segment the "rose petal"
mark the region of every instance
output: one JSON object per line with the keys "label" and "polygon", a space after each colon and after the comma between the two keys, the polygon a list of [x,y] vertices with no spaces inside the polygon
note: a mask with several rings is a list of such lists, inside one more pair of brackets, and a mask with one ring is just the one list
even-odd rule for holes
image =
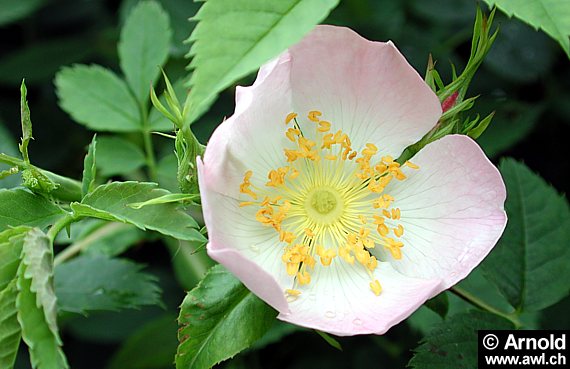
{"label": "rose petal", "polygon": [[419,170],[405,170],[409,178],[402,182],[392,181],[385,191],[395,198],[393,206],[401,209],[401,220],[388,222],[393,225],[402,224],[405,230],[403,237],[402,259],[390,261],[399,272],[412,277],[427,278],[440,278],[444,281],[441,290],[446,289],[465,277],[477,266],[490,251],[501,235],[506,224],[506,214],[504,210],[506,191],[499,172],[486,157],[479,146],[467,136],[451,135],[427,145],[411,161],[420,166]]}
{"label": "rose petal", "polygon": [[336,258],[329,267],[317,265],[310,284],[300,287],[301,293],[296,300],[289,303],[291,312],[287,314],[281,313],[278,318],[288,322],[328,332],[341,336],[361,334],[383,334],[391,327],[405,319],[431,296],[435,290],[439,288],[440,280],[424,280],[407,277],[395,271],[389,263],[379,263],[373,275],[381,283],[382,291],[378,297],[372,292],[369,286],[371,279],[363,266],[355,264],[351,265]]}
{"label": "rose petal", "polygon": [[290,48],[291,62],[291,85],[295,110],[301,114],[315,109],[323,113],[322,119],[332,122],[334,131],[339,128],[348,134],[353,144],[353,148],[359,150],[368,142],[373,143],[378,146],[380,154],[389,154],[396,157],[408,146],[416,142],[434,126],[441,115],[441,106],[437,97],[391,42],[385,43],[366,40],[348,28],[331,26],[318,26],[298,44]]}

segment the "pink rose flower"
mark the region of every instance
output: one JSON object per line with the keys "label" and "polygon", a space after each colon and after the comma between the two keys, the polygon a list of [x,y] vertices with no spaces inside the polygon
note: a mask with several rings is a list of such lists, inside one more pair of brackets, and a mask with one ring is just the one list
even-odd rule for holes
{"label": "pink rose flower", "polygon": [[507,225],[504,209],[505,187],[499,173],[475,142],[466,136],[450,135],[426,146],[412,160],[401,165],[395,161],[407,146],[416,142],[436,124],[442,112],[439,100],[392,43],[370,42],[345,27],[319,26],[299,43],[262,67],[253,86],[237,88],[235,113],[218,127],[208,143],[203,160],[198,160],[199,180],[205,220],[209,234],[208,254],[240,279],[250,290],[277,310],[281,320],[339,335],[381,334],[407,317],[427,300],[466,277],[487,256]]}

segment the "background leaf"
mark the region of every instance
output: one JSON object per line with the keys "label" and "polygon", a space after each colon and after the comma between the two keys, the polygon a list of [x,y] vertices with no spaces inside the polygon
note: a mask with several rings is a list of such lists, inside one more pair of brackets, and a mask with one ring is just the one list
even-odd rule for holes
{"label": "background leaf", "polygon": [[515,16],[532,26],[543,31],[559,42],[563,49],[570,58],[570,5],[567,1],[551,0],[485,0],[485,2],[491,6],[495,5],[509,16]]}
{"label": "background leaf", "polygon": [[568,245],[570,238],[570,211],[566,199],[561,196],[542,179],[531,171],[523,164],[510,159],[504,159],[499,166],[507,187],[508,196],[505,206],[509,219],[505,232],[498,244],[482,265],[487,277],[498,286],[500,290],[517,310],[539,310],[553,304],[569,294],[570,288],[570,270],[567,266],[567,261],[570,256]]}
{"label": "background leaf", "polygon": [[163,65],[167,59],[172,33],[169,24],[169,16],[156,1],[143,1],[136,5],[129,15],[122,29],[118,50],[122,69],[128,83],[141,105],[145,107],[149,97],[150,86],[155,84],[157,78],[160,73],[159,67]]}
{"label": "background leaf", "polygon": [[97,167],[99,168],[102,175],[107,177],[122,174],[128,174],[145,165],[146,161],[145,155],[140,148],[131,142],[119,137],[109,136],[101,136],[98,140]]}
{"label": "background leaf", "polygon": [[111,258],[99,255],[82,255],[57,267],[55,273],[55,284],[58,300],[58,310],[84,314],[89,311],[106,310],[116,310],[140,307],[146,305],[160,304],[160,289],[156,284],[156,277],[146,273],[141,272],[142,265],[133,262],[125,259]]}
{"label": "background leaf", "polygon": [[64,214],[62,210],[44,197],[33,193],[23,188],[18,188],[14,189],[0,189],[0,231],[9,227],[13,227],[23,225],[42,228],[55,222],[58,218]]}
{"label": "background leaf", "polygon": [[125,341],[121,348],[115,353],[106,369],[169,369],[173,367],[172,361],[175,354],[178,342],[176,338],[177,325],[175,316],[168,314],[149,322],[143,326],[135,333]]}
{"label": "background leaf", "polygon": [[56,299],[53,286],[53,258],[50,241],[46,235],[35,227],[29,231],[24,238],[22,250],[22,261],[18,270],[17,286],[19,291],[16,301],[18,312],[18,318],[22,331],[22,337],[29,348],[31,362],[33,367],[40,369],[60,369],[69,368],[61,347],[62,343],[58,331],[56,320]]}
{"label": "background leaf", "polygon": [[97,140],[95,134],[88,148],[88,151],[85,157],[84,162],[84,166],[82,180],[82,198],[93,189],[95,184],[96,176],[96,152]]}
{"label": "background leaf", "polygon": [[16,278],[10,283],[4,289],[0,290],[0,367],[5,368],[13,368],[21,338],[21,333],[19,324],[17,319],[16,298],[17,295]]}
{"label": "background leaf", "polygon": [[180,343],[176,357],[176,369],[209,369],[214,365],[233,356],[242,350],[248,347],[264,335],[271,326],[277,314],[274,310],[254,295],[231,274],[221,266],[213,267],[195,289],[189,292],[182,304],[179,319],[180,328],[178,336]]}
{"label": "background leaf", "polygon": [[18,20],[24,17],[33,12],[42,6],[47,0],[21,0],[17,1],[9,0],[0,0],[0,25],[7,24]]}
{"label": "background leaf", "polygon": [[298,41],[317,24],[338,4],[338,0],[288,0],[276,1],[254,0],[209,0],[203,4],[194,19],[199,21],[189,39],[193,44],[189,54],[193,58],[190,66],[194,71],[190,80],[190,122],[198,118],[215,99],[218,93],[228,87],[236,80],[252,72],[265,62]]}
{"label": "background leaf", "polygon": [[[12,156],[19,156],[19,152],[16,143],[16,141],[5,127],[0,119],[0,152]],[[20,175],[12,175],[0,180],[0,188],[9,188],[16,187],[20,182]],[[0,171],[11,169],[9,165],[0,162]]]}
{"label": "background leaf", "polygon": [[167,190],[159,189],[155,183],[126,182],[115,182],[100,186],[84,198],[81,203],[72,203],[71,207],[75,215],[91,217],[114,221],[118,221],[130,223],[142,229],[154,230],[166,235],[185,240],[201,241],[205,238],[196,230],[197,225],[193,218],[186,213],[178,209],[178,205],[171,203],[154,205],[138,210],[131,208],[129,204],[146,201],[169,194]]}
{"label": "background leaf", "polygon": [[89,66],[83,65],[76,65],[72,67],[65,67],[56,75],[55,82],[59,99],[59,104],[62,109],[72,116],[75,121],[86,126],[92,130],[120,132],[140,131],[142,127],[138,105],[125,83],[111,71],[96,65]]}
{"label": "background leaf", "polygon": [[477,330],[504,329],[514,329],[513,325],[507,320],[492,314],[479,311],[471,311],[471,312],[459,314],[453,316],[436,327],[423,339],[421,345],[414,350],[416,352],[414,356],[408,364],[412,369],[431,369],[435,368],[442,369],[469,369],[477,367],[477,352],[478,348],[477,335]]}

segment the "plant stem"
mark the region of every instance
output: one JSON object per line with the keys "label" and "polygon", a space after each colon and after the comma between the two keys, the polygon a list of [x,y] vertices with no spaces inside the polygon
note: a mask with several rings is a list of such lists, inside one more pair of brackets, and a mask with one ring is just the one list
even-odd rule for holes
{"label": "plant stem", "polygon": [[63,250],[55,256],[54,261],[54,265],[58,265],[70,259],[84,250],[95,241],[121,228],[131,226],[127,224],[112,222],[104,225],[86,237],[72,244]]}
{"label": "plant stem", "polygon": [[60,231],[76,220],[76,218],[73,214],[69,213],[66,213],[66,215],[62,217],[57,221],[52,226],[47,233],[47,235],[53,245],[54,242],[56,237]]}
{"label": "plant stem", "polygon": [[512,313],[511,314],[505,313],[491,306],[477,297],[465,290],[459,287],[455,286],[450,289],[450,291],[465,301],[481,309],[502,317],[512,322],[517,329],[521,328],[522,324],[519,319],[517,315]]}
{"label": "plant stem", "polygon": [[152,181],[157,182],[158,180],[157,170],[157,166],[152,139],[152,135],[148,120],[148,113],[146,107],[141,107],[141,111],[143,130],[143,135],[144,145],[146,156],[146,161],[149,172],[149,176]]}

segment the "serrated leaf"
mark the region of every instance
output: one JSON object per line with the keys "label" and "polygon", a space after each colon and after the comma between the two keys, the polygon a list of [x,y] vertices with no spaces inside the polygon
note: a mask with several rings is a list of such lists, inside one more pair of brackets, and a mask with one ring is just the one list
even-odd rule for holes
{"label": "serrated leaf", "polygon": [[61,347],[61,340],[59,336],[56,318],[56,299],[53,286],[53,256],[49,239],[45,234],[35,227],[29,231],[24,238],[22,252],[22,261],[18,270],[17,282],[18,292],[16,303],[18,311],[18,319],[22,332],[22,337],[29,347],[30,359],[33,367],[39,369],[61,369],[68,368],[67,361]]}
{"label": "serrated leaf", "polygon": [[152,321],[146,324],[126,340],[118,351],[111,359],[107,369],[168,369],[172,368],[172,359],[176,352],[177,343],[176,334],[177,329],[176,318],[169,314]]}
{"label": "serrated leaf", "polygon": [[91,129],[99,131],[126,132],[143,130],[138,106],[136,100],[131,94],[125,82],[115,75],[112,71],[96,65],[74,65],[76,66],[63,68],[56,76],[55,81],[60,107],[69,114],[77,122],[86,126]]}
{"label": "serrated leaf", "polygon": [[15,228],[10,228],[0,233],[0,290],[3,290],[8,284],[14,280],[20,263],[20,259],[24,235],[30,229],[27,227],[19,227]]}
{"label": "serrated leaf", "polygon": [[59,310],[84,314],[89,311],[111,310],[116,311],[121,309],[136,308],[143,306],[160,304],[160,288],[156,285],[157,280],[154,276],[141,272],[143,266],[127,259],[111,258],[99,255],[83,255],[56,267],[55,278],[55,284],[57,293]]}
{"label": "serrated leaf", "polygon": [[16,279],[13,279],[5,288],[0,290],[0,368],[13,368],[21,338],[21,330],[17,319],[16,298],[17,294]]}
{"label": "serrated leaf", "polygon": [[509,220],[503,236],[493,251],[486,259],[482,265],[484,271],[489,280],[496,284],[501,292],[505,295],[513,307],[519,311],[537,311],[555,303],[570,293],[570,270],[567,266],[567,261],[570,257],[570,249],[567,244],[570,239],[570,211],[567,200],[561,196],[540,177],[534,173],[523,164],[511,159],[501,161],[500,167],[507,189],[508,196],[505,206]]}
{"label": "serrated leaf", "polygon": [[19,188],[14,189],[0,189],[0,231],[12,227],[23,225],[42,228],[53,223],[65,213],[60,208],[42,196],[33,193],[25,189]]}
{"label": "serrated leaf", "polygon": [[101,136],[98,140],[98,147],[97,166],[100,170],[102,175],[107,177],[122,174],[128,174],[141,167],[147,162],[144,154],[140,148],[131,142],[118,137],[106,136]]}
{"label": "serrated leaf", "polygon": [[194,71],[189,83],[191,89],[189,104],[190,122],[195,121],[215,99],[218,93],[228,87],[238,79],[256,70],[261,65],[288,47],[297,42],[317,24],[324,19],[333,8],[338,4],[338,0],[285,0],[277,1],[255,0],[210,0],[204,3],[194,18],[198,22],[189,39],[193,44],[189,54],[193,58],[190,66]]}
{"label": "serrated leaf", "polygon": [[163,65],[167,59],[172,33],[170,27],[168,15],[156,1],[145,1],[139,3],[130,13],[122,29],[118,49],[121,67],[132,90],[140,103],[145,106],[149,98],[150,86],[154,85],[160,72],[159,67]]}
{"label": "serrated leaf", "polygon": [[442,369],[471,369],[477,367],[478,338],[477,333],[478,330],[502,329],[514,329],[514,326],[508,320],[489,313],[478,311],[470,311],[472,312],[458,314],[451,317],[434,328],[422,341],[420,345],[415,350],[415,354],[408,364],[408,366],[414,369],[431,369],[435,368]]}
{"label": "serrated leaf", "polygon": [[274,310],[253,294],[244,286],[229,272],[221,266],[217,265],[211,269],[197,287],[188,293],[182,304],[179,319],[180,329],[178,335],[180,343],[176,357],[176,369],[209,369],[214,365],[231,357],[253,344],[256,340],[263,336],[271,326],[277,314]]}
{"label": "serrated leaf", "polygon": [[96,152],[97,140],[96,135],[94,135],[92,141],[88,147],[88,152],[84,159],[84,166],[82,180],[82,198],[86,195],[94,188],[96,176]]}
{"label": "serrated leaf", "polygon": [[517,17],[526,23],[538,29],[540,29],[559,42],[561,46],[570,59],[570,5],[567,1],[553,0],[484,0],[490,6],[496,6],[508,15]]}
{"label": "serrated leaf", "polygon": [[71,207],[75,215],[80,216],[92,217],[112,221],[118,221],[132,224],[144,230],[149,229],[179,239],[193,241],[203,241],[204,237],[196,230],[198,224],[188,214],[178,209],[177,205],[172,203],[166,204],[153,205],[140,210],[133,209],[127,205],[132,203],[143,202],[169,194],[171,193],[160,188],[154,183],[132,182],[115,182],[100,186],[84,198],[81,203],[72,203]]}

